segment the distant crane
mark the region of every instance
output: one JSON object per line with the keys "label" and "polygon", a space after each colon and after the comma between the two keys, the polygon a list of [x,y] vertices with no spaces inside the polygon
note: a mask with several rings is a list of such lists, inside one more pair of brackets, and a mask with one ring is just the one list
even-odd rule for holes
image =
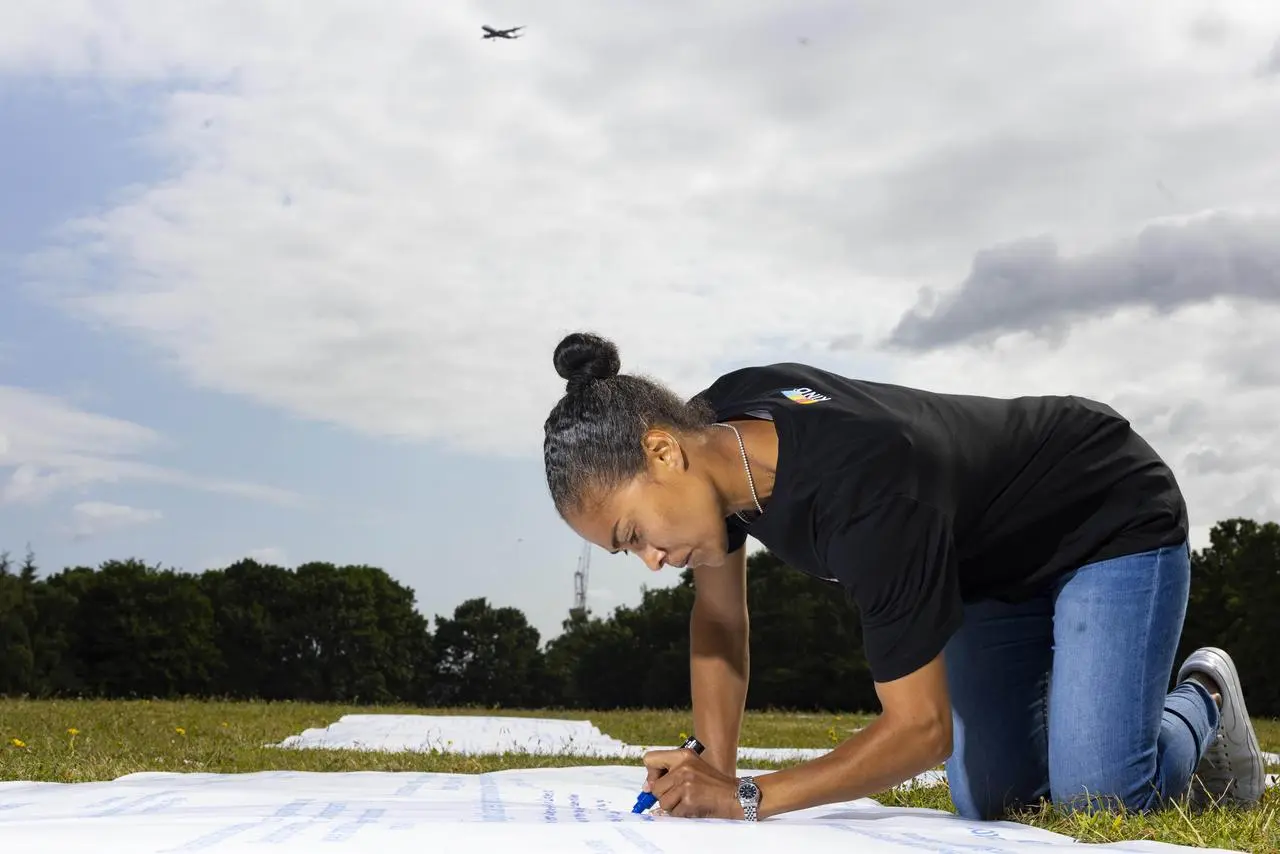
{"label": "distant crane", "polygon": [[590,559],[592,546],[590,542],[584,539],[574,576],[574,603],[573,610],[582,612],[585,616],[587,604],[587,595]]}

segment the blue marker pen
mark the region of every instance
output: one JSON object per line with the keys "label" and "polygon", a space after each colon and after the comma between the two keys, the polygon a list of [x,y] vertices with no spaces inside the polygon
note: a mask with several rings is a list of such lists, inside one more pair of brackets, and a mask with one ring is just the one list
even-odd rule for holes
{"label": "blue marker pen", "polygon": [[[641,792],[633,809],[633,813],[642,813],[657,803],[657,798],[650,792]],[[701,755],[705,748],[695,737],[690,737],[682,744],[681,749],[693,749],[697,754]]]}

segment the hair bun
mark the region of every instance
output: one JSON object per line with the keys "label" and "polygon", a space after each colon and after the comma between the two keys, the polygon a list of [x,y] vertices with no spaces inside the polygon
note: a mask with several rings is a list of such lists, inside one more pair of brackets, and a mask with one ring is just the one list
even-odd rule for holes
{"label": "hair bun", "polygon": [[608,379],[618,375],[621,366],[618,348],[610,341],[592,333],[579,332],[567,335],[556,347],[553,360],[557,373],[566,380],[569,388],[597,379]]}

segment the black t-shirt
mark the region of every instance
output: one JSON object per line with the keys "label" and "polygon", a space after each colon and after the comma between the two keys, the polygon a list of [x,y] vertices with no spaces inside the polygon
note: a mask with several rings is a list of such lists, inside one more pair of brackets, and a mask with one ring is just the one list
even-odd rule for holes
{"label": "black t-shirt", "polygon": [[699,395],[714,408],[718,421],[752,414],[773,419],[780,439],[774,488],[762,514],[748,513],[749,525],[733,514],[727,518],[730,551],[742,547],[748,533],[793,568],[846,586],[862,614],[865,650],[873,678],[881,683],[907,675],[935,658],[962,621],[963,603],[986,597],[1018,602],[1065,573],[1088,562],[1185,542],[1188,526],[1186,505],[1172,471],[1120,414],[1104,404],[1074,396],[1045,396],[1008,399],[937,393],[849,378],[805,365],[788,363],[746,368],[726,374]]}

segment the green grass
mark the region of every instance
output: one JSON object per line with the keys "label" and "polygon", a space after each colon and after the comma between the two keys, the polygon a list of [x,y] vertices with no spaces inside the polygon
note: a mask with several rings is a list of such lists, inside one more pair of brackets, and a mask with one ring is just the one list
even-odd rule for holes
{"label": "green grass", "polygon": [[[407,707],[363,707],[294,703],[118,701],[33,701],[0,699],[0,780],[79,782],[106,780],[137,771],[240,773],[265,770],[477,772],[548,765],[639,764],[625,760],[523,755],[472,757],[444,754],[272,749],[264,746],[311,727],[324,727],[345,714],[495,714],[486,710],[435,710]],[[1254,809],[1217,808],[1197,813],[1175,808],[1151,815],[1100,816],[1064,815],[1047,808],[1022,814],[1015,819],[1090,842],[1142,839],[1255,852],[1280,852],[1280,791],[1272,790]],[[743,723],[742,746],[830,747],[870,720],[868,716],[750,712]],[[688,711],[598,712],[502,711],[497,714],[588,719],[605,733],[630,744],[671,744],[691,728]],[[953,810],[945,786],[887,792],[876,799],[886,804]],[[1261,720],[1254,722],[1264,749],[1280,752],[1280,721]],[[795,763],[751,762],[752,767],[776,768]]]}

